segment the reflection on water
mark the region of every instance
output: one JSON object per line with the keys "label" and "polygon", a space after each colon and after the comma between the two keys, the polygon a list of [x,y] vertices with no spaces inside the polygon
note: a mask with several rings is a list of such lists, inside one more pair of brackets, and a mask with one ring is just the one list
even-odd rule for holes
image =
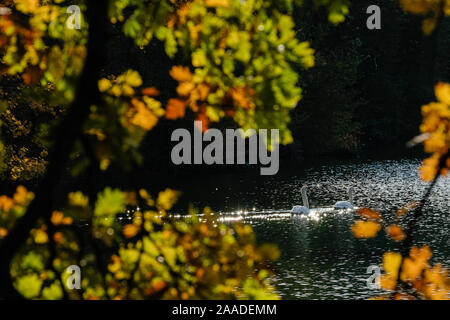
{"label": "reflection on water", "polygon": [[[381,265],[382,254],[387,250],[395,250],[397,245],[387,239],[382,231],[376,239],[361,240],[355,239],[350,230],[355,217],[355,211],[350,210],[344,211],[333,210],[332,205],[339,200],[346,200],[348,187],[352,186],[355,190],[355,205],[359,207],[369,207],[379,210],[388,220],[393,218],[396,209],[411,201],[421,199],[428,185],[420,180],[417,169],[421,161],[411,160],[377,161],[366,163],[326,166],[309,169],[304,176],[277,176],[261,181],[246,181],[242,180],[237,183],[223,182],[216,179],[210,184],[204,184],[200,187],[192,186],[192,193],[202,192],[203,197],[211,196],[206,200],[197,201],[198,205],[211,205],[220,212],[220,219],[225,222],[242,221],[252,225],[259,241],[277,243],[283,255],[274,265],[277,289],[284,299],[358,299],[371,297],[381,293],[367,288],[366,281],[370,275],[365,272],[370,265]],[[450,266],[450,229],[449,225],[450,203],[450,180],[439,180],[432,196],[426,206],[425,215],[420,224],[420,230],[416,238],[418,244],[428,243],[434,253],[433,260],[443,262],[445,266]],[[293,216],[288,213],[292,206],[302,204],[300,190],[302,185],[307,185],[311,208],[323,208],[314,211],[308,216]]]}

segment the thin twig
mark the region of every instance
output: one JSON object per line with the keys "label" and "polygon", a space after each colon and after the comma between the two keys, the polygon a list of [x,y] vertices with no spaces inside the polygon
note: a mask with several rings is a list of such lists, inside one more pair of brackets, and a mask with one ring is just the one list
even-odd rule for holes
{"label": "thin twig", "polygon": [[[401,253],[402,255],[402,262],[400,266],[398,274],[399,278],[402,273],[403,267],[403,262],[406,257],[408,257],[413,244],[413,240],[416,233],[418,229],[418,225],[419,221],[423,214],[423,209],[440,177],[441,172],[446,166],[446,162],[450,155],[450,149],[445,155],[441,156],[439,162],[438,169],[435,176],[433,180],[430,184],[419,205],[413,212],[413,217],[409,222],[406,231],[407,236],[405,240],[402,245]],[[396,288],[391,297],[392,298],[394,297],[395,293],[399,292],[402,287],[406,286],[412,290],[414,290],[409,284],[405,283],[400,279],[397,282]]]}

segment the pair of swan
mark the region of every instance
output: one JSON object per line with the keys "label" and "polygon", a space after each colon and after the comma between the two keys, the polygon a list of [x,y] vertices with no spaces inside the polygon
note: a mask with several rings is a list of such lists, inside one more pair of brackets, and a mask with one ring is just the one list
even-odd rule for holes
{"label": "pair of swan", "polygon": [[[303,206],[294,206],[291,211],[291,213],[298,214],[309,214],[310,211],[308,198],[307,195],[307,188],[308,187],[304,186],[301,189],[302,200],[303,202]],[[348,190],[348,193],[349,201],[338,201],[334,206],[335,209],[352,209],[354,208],[353,203],[352,205],[353,201],[354,190],[351,186]]]}

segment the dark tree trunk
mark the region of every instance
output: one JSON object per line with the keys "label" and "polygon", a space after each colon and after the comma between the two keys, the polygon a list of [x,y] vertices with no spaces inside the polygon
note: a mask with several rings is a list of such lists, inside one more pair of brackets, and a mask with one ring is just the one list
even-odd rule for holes
{"label": "dark tree trunk", "polygon": [[66,114],[56,129],[56,140],[49,154],[49,163],[47,171],[37,190],[36,196],[30,205],[26,213],[18,222],[10,234],[3,242],[0,248],[0,298],[20,298],[12,284],[12,280],[10,276],[10,264],[14,255],[28,237],[30,229],[34,227],[38,218],[49,219],[52,211],[54,193],[64,172],[66,162],[81,131],[83,124],[89,113],[90,106],[99,100],[97,85],[101,70],[105,62],[108,19],[107,14],[108,0],[87,1],[87,16],[89,23],[89,35],[87,49],[87,56],[83,72],[81,76],[75,99],[69,108]]}

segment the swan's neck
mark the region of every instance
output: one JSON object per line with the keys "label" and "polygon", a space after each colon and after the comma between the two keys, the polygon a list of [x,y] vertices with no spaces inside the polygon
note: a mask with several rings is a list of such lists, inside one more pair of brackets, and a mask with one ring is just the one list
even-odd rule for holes
{"label": "swan's neck", "polygon": [[353,188],[350,188],[349,191],[349,202],[352,203],[353,203],[354,193],[354,192]]}
{"label": "swan's neck", "polygon": [[309,203],[308,198],[306,192],[306,190],[304,189],[302,189],[302,197],[303,205],[308,208],[309,208]]}

